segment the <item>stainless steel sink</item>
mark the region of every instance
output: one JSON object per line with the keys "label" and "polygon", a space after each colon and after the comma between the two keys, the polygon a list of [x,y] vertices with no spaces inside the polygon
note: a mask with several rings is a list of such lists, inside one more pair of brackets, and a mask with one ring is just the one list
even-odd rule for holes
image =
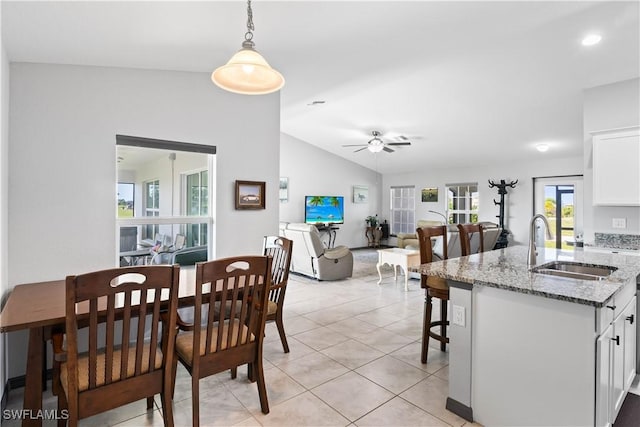
{"label": "stainless steel sink", "polygon": [[617,267],[595,265],[564,261],[555,261],[532,268],[531,271],[535,273],[584,280],[602,280],[607,278],[612,273],[617,270]]}

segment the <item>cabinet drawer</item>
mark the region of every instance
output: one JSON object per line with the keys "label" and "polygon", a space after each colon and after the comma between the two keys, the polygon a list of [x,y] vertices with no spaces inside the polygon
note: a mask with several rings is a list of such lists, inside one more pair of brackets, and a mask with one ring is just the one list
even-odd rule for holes
{"label": "cabinet drawer", "polygon": [[614,319],[620,315],[636,293],[636,284],[632,282],[627,284],[602,307],[596,310],[596,333],[600,334],[612,323]]}

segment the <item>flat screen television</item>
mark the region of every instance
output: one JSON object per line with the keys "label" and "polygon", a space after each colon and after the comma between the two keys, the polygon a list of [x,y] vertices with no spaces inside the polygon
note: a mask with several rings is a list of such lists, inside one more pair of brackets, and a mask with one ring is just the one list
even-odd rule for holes
{"label": "flat screen television", "polygon": [[310,224],[318,224],[325,223],[340,224],[344,223],[344,196],[305,196],[305,223]]}

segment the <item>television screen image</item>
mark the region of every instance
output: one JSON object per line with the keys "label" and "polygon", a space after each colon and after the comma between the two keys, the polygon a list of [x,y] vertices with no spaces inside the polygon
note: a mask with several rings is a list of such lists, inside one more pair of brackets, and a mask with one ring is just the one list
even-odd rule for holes
{"label": "television screen image", "polygon": [[344,196],[305,196],[305,222],[308,224],[334,223],[344,224]]}

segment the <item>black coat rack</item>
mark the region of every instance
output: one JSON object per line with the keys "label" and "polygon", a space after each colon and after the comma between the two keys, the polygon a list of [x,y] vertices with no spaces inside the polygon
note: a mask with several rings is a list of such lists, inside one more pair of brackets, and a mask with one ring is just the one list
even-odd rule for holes
{"label": "black coat rack", "polygon": [[498,187],[498,193],[500,196],[500,201],[498,202],[494,199],[494,204],[499,206],[499,215],[496,217],[499,218],[499,225],[502,229],[501,233],[496,242],[495,249],[505,248],[508,244],[508,236],[509,232],[506,228],[504,222],[504,212],[505,202],[504,197],[507,193],[507,187],[514,188],[518,181],[519,180],[513,181],[507,184],[505,180],[500,180],[499,185],[489,179],[489,188]]}

